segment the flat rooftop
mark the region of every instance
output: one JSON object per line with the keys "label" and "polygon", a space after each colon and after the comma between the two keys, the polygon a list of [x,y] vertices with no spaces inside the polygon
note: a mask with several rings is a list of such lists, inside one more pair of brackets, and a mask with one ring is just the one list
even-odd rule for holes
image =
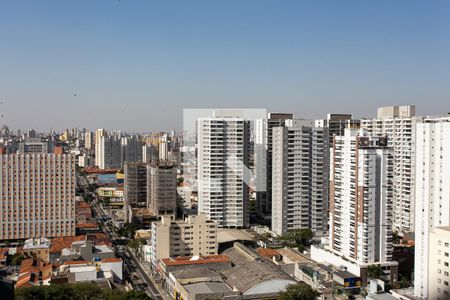
{"label": "flat rooftop", "polygon": [[222,228],[218,228],[217,231],[217,239],[219,244],[222,243],[237,241],[254,241],[255,239],[254,235],[248,230],[244,229],[234,229]]}
{"label": "flat rooftop", "polygon": [[226,293],[233,292],[233,291],[226,283],[220,282],[199,282],[201,283],[196,283],[183,285],[187,292],[194,294],[205,294],[222,293]]}

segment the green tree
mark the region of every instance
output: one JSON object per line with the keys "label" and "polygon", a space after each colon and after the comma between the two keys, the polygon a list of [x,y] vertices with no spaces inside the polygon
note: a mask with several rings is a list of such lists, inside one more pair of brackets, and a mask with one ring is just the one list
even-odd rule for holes
{"label": "green tree", "polygon": [[127,238],[131,238],[134,237],[135,233],[135,232],[137,229],[137,228],[136,224],[132,223],[125,223],[122,228],[121,228],[116,232],[120,235]]}
{"label": "green tree", "polygon": [[248,209],[249,213],[256,213],[257,209],[256,208],[256,200],[249,200]]}
{"label": "green tree", "polygon": [[293,285],[289,285],[285,291],[281,293],[280,294],[278,298],[280,300],[315,300],[319,295],[319,293],[311,288],[310,286],[305,283],[300,283]]}
{"label": "green tree", "polygon": [[146,300],[150,299],[145,293],[133,291],[131,292],[127,292],[115,290],[103,289],[97,285],[92,283],[77,283],[73,284],[56,285],[44,286],[36,286],[29,288],[20,288],[15,290],[15,300],[46,300],[50,299],[55,300]]}
{"label": "green tree", "polygon": [[138,251],[144,243],[144,240],[140,239],[132,239],[128,241],[128,247],[132,249],[136,254]]}
{"label": "green tree", "polygon": [[381,267],[378,265],[370,265],[367,269],[367,278],[370,279],[381,279],[383,273]]}
{"label": "green tree", "polygon": [[8,256],[7,258],[7,262],[9,265],[16,266],[21,264],[22,262],[26,257],[22,254],[16,253],[16,254]]}

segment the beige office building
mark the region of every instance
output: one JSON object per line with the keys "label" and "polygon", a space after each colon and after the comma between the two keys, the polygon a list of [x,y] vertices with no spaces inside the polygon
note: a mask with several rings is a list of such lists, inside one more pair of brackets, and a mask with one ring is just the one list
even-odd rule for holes
{"label": "beige office building", "polygon": [[75,235],[75,186],[76,182],[75,171],[75,159],[72,155],[64,154],[59,155],[49,154],[29,153],[25,154],[0,155],[1,164],[0,169],[0,240],[22,239],[65,236]]}
{"label": "beige office building", "polygon": [[151,252],[152,267],[156,267],[159,259],[171,257],[201,255],[216,255],[218,250],[217,233],[217,226],[215,222],[207,219],[205,214],[187,216],[186,220],[178,220],[174,221],[170,216],[162,216],[161,221],[152,223]]}

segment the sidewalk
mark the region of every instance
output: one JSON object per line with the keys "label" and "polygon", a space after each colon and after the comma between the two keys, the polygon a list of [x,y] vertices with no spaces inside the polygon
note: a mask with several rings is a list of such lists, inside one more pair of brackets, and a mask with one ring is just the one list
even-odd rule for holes
{"label": "sidewalk", "polygon": [[172,298],[169,293],[165,290],[161,284],[155,277],[155,276],[151,270],[150,265],[149,263],[143,262],[137,258],[134,252],[130,249],[129,248],[129,253],[135,258],[135,262],[138,262],[139,265],[148,276],[151,281],[153,285],[158,291],[161,296],[165,299],[169,300],[172,299]]}

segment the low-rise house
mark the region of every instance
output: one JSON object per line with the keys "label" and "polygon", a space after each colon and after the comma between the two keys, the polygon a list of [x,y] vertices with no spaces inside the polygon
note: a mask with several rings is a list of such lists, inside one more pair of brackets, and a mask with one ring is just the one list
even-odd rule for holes
{"label": "low-rise house", "polygon": [[53,274],[53,266],[40,260],[36,259],[29,258],[22,261],[21,266],[19,272],[18,279],[15,286],[16,288],[29,287],[43,285],[49,285]]}
{"label": "low-rise house", "polygon": [[23,248],[23,254],[28,257],[33,257],[46,263],[50,262],[50,251],[51,243],[49,239],[43,238],[38,238],[36,239],[29,239],[25,241]]}
{"label": "low-rise house", "polygon": [[122,282],[123,278],[123,261],[119,258],[105,258],[103,259],[95,259],[91,261],[67,261],[59,267],[59,274],[65,274],[68,278],[68,282],[80,282],[103,281],[107,280],[113,282]]}
{"label": "low-rise house", "polygon": [[111,246],[111,241],[105,233],[92,233],[92,234],[73,236],[60,237],[52,239],[50,250],[50,261],[56,264],[60,264],[63,262],[61,257],[65,257],[66,260],[75,260],[81,258],[76,252],[72,250],[72,242],[80,242],[88,241],[92,242],[94,246],[100,246],[104,245],[107,246]]}
{"label": "low-rise house", "polygon": [[114,258],[115,256],[113,249],[108,246],[104,245],[96,245],[91,241],[73,241],[70,249],[68,248],[63,249],[61,256],[62,261],[65,261],[76,258],[79,258],[86,261],[90,261],[94,259]]}

